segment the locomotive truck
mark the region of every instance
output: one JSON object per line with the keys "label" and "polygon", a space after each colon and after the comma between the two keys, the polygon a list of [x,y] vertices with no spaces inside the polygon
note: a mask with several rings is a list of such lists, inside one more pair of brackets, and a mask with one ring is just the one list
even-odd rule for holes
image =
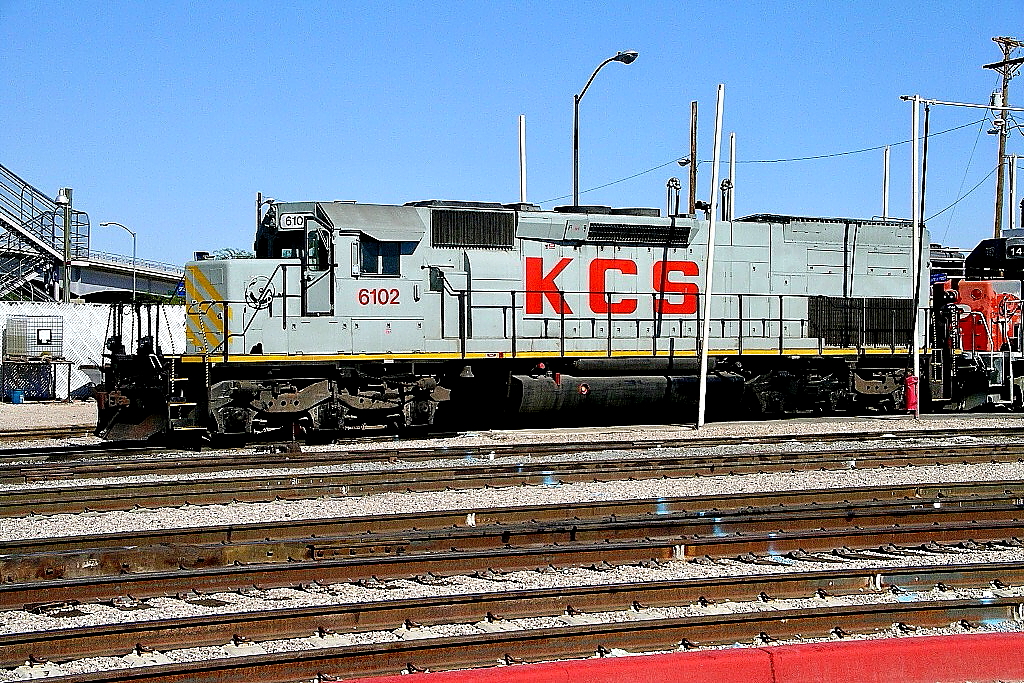
{"label": "locomotive truck", "polygon": [[[709,406],[731,416],[846,410],[900,411],[914,344],[925,351],[923,395],[933,406],[1014,401],[1011,389],[995,365],[1012,374],[1009,344],[1018,352],[1020,286],[981,293],[991,304],[983,311],[970,310],[972,290],[949,280],[936,288],[938,304],[929,304],[928,257],[915,275],[912,260],[914,232],[909,221],[759,214],[717,223],[712,291],[706,287],[709,223],[706,217],[650,209],[574,206],[543,210],[536,205],[431,200],[392,205],[345,202],[265,202],[258,200],[255,258],[200,260],[186,264],[187,347],[181,355],[165,354],[156,335],[144,335],[128,350],[115,323],[99,395],[98,434],[114,439],[198,434],[249,437],[280,430],[313,438],[368,424],[405,429],[434,425],[499,424],[525,416],[553,420],[631,419],[693,421],[702,326],[708,324]],[[710,296],[711,315],[702,321],[704,297]],[[913,340],[915,314],[921,335]]]}

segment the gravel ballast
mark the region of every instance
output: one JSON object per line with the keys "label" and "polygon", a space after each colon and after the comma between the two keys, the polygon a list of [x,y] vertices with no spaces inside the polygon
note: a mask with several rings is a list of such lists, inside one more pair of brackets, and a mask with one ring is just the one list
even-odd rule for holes
{"label": "gravel ballast", "polygon": [[[1024,478],[1024,462],[799,472],[584,483],[454,491],[385,494],[252,504],[242,503],[0,519],[0,541],[228,524],[453,510],[479,510],[497,506],[558,505],[577,502],[933,482],[966,482]],[[110,605],[89,604],[37,614],[22,611],[0,612],[0,633],[16,633],[107,624],[264,610],[498,591],[789,572],[979,562],[1024,562],[1024,550],[1009,549],[1001,551],[923,552],[900,558],[878,555],[877,559],[849,561],[840,565],[781,559],[781,566],[724,562],[712,564],[672,562],[657,566],[511,572],[485,578],[459,576],[424,583],[396,579],[375,585],[348,584],[203,595],[225,605],[210,606],[169,597],[143,600],[144,609],[123,610]],[[0,683],[42,675],[48,666],[53,676],[151,664],[404,639],[485,633],[491,625],[456,624],[276,641],[82,660],[0,672]],[[901,418],[778,421],[766,423],[717,423],[704,427],[699,436],[774,434],[830,434],[864,431],[871,424],[879,434],[878,446],[974,443],[968,432],[954,440],[899,439],[899,431],[926,427],[947,428],[963,422],[964,428],[1024,425],[1018,416],[913,420]],[[618,621],[877,602],[1024,595],[1024,588],[910,593],[724,603],[707,606],[691,605],[582,616],[582,620]],[[575,443],[618,438],[635,440],[640,450],[644,440],[694,436],[691,429],[668,427],[639,427],[596,430],[539,430],[528,432],[487,432],[422,443],[398,442],[397,447],[493,445],[524,441],[551,442],[559,439]],[[523,458],[482,457],[488,464],[695,455],[792,450],[795,444],[715,446],[697,444],[686,448],[620,451]],[[408,464],[398,462],[364,463],[314,468],[222,472],[216,476],[232,476],[401,469],[444,466],[458,468],[473,462],[456,457]],[[568,625],[567,616],[502,621],[498,628],[526,629]],[[210,474],[81,480],[81,484],[210,478]],[[801,445],[804,450],[864,448],[864,441]],[[1019,621],[985,626],[991,630],[1021,630]],[[962,631],[954,629],[919,631],[917,635]],[[52,486],[54,482],[1,488]]]}
{"label": "gravel ballast", "polygon": [[[323,497],[318,499],[208,505],[187,505],[175,508],[139,508],[123,511],[46,515],[0,519],[0,541],[170,528],[180,528],[230,523],[239,524],[349,516],[362,516],[448,510],[477,510],[493,507],[533,505],[557,505],[565,503],[756,492],[863,486],[879,486],[926,482],[963,482],[1024,479],[1024,463],[1013,462],[868,469],[853,469],[600,482],[556,484],[489,489],[475,489],[429,492],[386,493],[354,497]],[[300,474],[310,470],[288,470],[281,473]],[[372,464],[361,463],[350,467],[370,468]],[[126,481],[122,478],[107,480],[111,483]],[[399,468],[398,464],[384,464],[389,467]],[[251,474],[267,474],[261,470]]]}

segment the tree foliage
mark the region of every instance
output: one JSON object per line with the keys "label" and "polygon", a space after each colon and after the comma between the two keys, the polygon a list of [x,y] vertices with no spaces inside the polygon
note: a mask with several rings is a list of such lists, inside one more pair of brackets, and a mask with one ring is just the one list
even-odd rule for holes
{"label": "tree foliage", "polygon": [[249,250],[227,247],[211,252],[211,257],[215,259],[250,259],[255,258],[255,253]]}

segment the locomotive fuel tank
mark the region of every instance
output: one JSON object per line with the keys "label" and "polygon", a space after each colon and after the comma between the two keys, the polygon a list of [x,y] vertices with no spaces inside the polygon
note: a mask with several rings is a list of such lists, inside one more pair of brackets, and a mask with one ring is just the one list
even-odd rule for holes
{"label": "locomotive fuel tank", "polygon": [[[601,376],[579,377],[561,374],[542,376],[513,375],[510,397],[513,408],[520,414],[532,414],[562,412],[581,412],[604,415],[628,413],[634,414],[657,409],[661,410],[685,404],[696,406],[699,380],[695,375],[672,376],[654,375]],[[744,379],[738,375],[725,373],[708,376],[708,391],[711,398],[743,397]],[[682,419],[685,413],[681,412],[677,415]]]}

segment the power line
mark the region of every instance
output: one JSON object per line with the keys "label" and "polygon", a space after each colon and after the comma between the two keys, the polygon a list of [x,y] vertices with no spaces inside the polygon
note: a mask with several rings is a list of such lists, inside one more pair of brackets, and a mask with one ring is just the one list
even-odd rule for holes
{"label": "power line", "polygon": [[[972,150],[958,189],[958,194],[962,191],[972,164],[979,140],[985,125],[988,120],[987,114],[980,122]],[[955,215],[955,211],[951,213],[942,237],[941,242],[945,242],[946,237],[952,224],[953,218]]]}
{"label": "power line", "polygon": [[[766,163],[782,163],[820,159],[850,155],[880,150],[888,146],[896,146],[910,143],[911,139],[903,141],[861,149],[821,155],[784,159],[758,160],[738,160],[737,164]],[[650,168],[616,180],[581,191],[580,194],[584,194],[631,180],[675,163],[678,161],[674,159]],[[958,130],[987,120],[987,115],[985,118],[948,129],[932,134],[933,137]],[[540,204],[555,202],[572,197],[568,194],[541,201]],[[711,163],[711,160],[701,160],[699,164]]]}
{"label": "power line", "polygon": [[[812,160],[837,157],[881,150],[888,146],[897,146],[905,144],[909,144],[913,140],[908,139],[895,143],[891,143],[887,145],[881,145],[855,150],[826,154],[793,158],[779,159],[755,160],[737,161],[737,163],[777,163]],[[976,121],[974,121],[938,132],[930,135],[933,137],[958,130],[987,120],[987,117]]]}
{"label": "power line", "polygon": [[[634,174],[624,178],[581,191],[582,194],[600,189],[636,178],[677,162],[674,158],[673,160]],[[542,201],[541,204],[553,202],[568,198],[573,195],[569,194]]]}
{"label": "power line", "polygon": [[991,170],[987,175],[966,193],[957,199],[952,203],[938,212],[925,219],[925,221],[931,220],[935,218],[956,205],[966,198],[976,190],[995,173],[998,167]]}

